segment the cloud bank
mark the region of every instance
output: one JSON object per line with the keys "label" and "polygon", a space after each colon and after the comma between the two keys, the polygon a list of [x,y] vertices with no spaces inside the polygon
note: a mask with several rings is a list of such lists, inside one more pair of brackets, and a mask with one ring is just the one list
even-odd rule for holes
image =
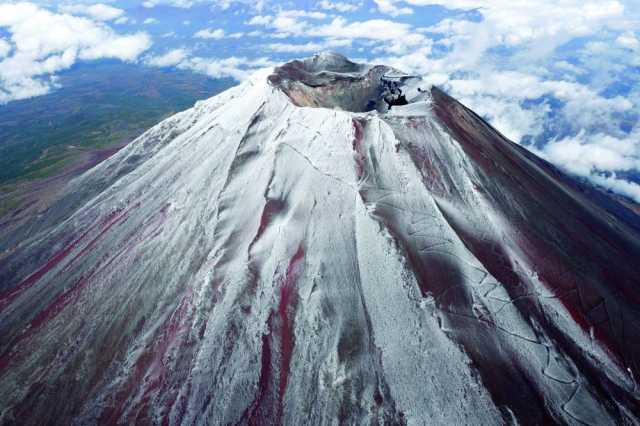
{"label": "cloud bank", "polygon": [[102,5],[70,7],[92,18],[76,16],[65,12],[56,13],[31,3],[9,3],[0,5],[0,27],[10,35],[0,45],[0,103],[26,98],[47,93],[55,84],[56,73],[69,68],[77,62],[109,58],[125,61],[134,61],[151,46],[151,39],[146,33],[120,34],[116,32],[103,21],[117,18],[123,14],[117,9]]}

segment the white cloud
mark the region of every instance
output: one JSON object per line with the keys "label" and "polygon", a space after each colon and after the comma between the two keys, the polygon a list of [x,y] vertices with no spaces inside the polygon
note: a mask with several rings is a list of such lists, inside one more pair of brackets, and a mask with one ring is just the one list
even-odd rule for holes
{"label": "white cloud", "polygon": [[[474,79],[451,79],[449,83],[457,94],[467,96],[479,93],[502,97],[510,97],[518,100],[535,99],[547,94],[551,94],[558,99],[569,102],[576,101],[582,103],[599,101],[604,100],[596,92],[581,84],[572,82],[556,80],[546,80],[534,75],[518,71],[498,71],[490,74],[482,74]],[[612,107],[625,109],[630,105],[617,97],[611,102],[607,102],[607,107]]]}
{"label": "white cloud", "polygon": [[271,67],[276,64],[266,58],[250,59],[242,57],[216,58],[193,57],[182,61],[177,68],[187,69],[207,75],[213,78],[223,78],[230,77],[236,80],[241,81],[247,78],[254,72],[259,69],[267,67]]}
{"label": "white cloud", "polygon": [[268,0],[198,0],[201,2],[211,2],[215,6],[223,10],[227,10],[235,3],[242,5],[247,6],[252,9],[259,12],[263,10],[267,1]]}
{"label": "white cloud", "polygon": [[397,54],[403,54],[420,47],[428,49],[431,43],[425,36],[419,33],[415,32],[411,25],[383,19],[376,19],[364,21],[359,21],[349,22],[341,17],[337,17],[328,24],[307,28],[305,30],[306,34],[314,36],[333,39],[354,40],[368,40],[382,43],[378,44],[378,49],[380,49]]}
{"label": "white cloud", "polygon": [[616,43],[625,48],[633,50],[637,50],[640,46],[640,42],[633,32],[628,32],[617,37]]}
{"label": "white cloud", "polygon": [[206,39],[223,39],[225,36],[225,31],[221,29],[204,29],[195,33],[194,36],[195,38]]}
{"label": "white cloud", "polygon": [[276,52],[285,53],[316,53],[330,49],[347,46],[351,45],[351,40],[341,39],[333,39],[324,41],[321,43],[310,42],[302,44],[276,43],[271,43],[267,45],[268,49]]}
{"label": "white cloud", "polygon": [[150,66],[161,67],[175,67],[207,75],[213,78],[232,78],[236,80],[241,81],[247,78],[257,70],[268,67],[274,67],[275,63],[266,58],[261,58],[251,59],[244,57],[234,57],[222,58],[190,56],[189,50],[182,48],[167,51],[163,55],[149,56],[145,59],[145,63]]}
{"label": "white cloud", "polygon": [[149,36],[145,33],[136,33],[136,34],[124,36],[116,36],[110,39],[101,41],[90,46],[83,47],[80,52],[78,58],[85,60],[93,60],[105,58],[112,58],[124,61],[134,61],[142,53],[152,45]]}
{"label": "white cloud", "polygon": [[468,105],[474,105],[476,113],[488,119],[495,128],[499,130],[502,134],[511,140],[518,143],[527,135],[533,135],[543,133],[543,126],[546,116],[549,112],[549,105],[543,104],[529,108],[522,108],[519,100],[483,95],[478,95],[470,98],[460,97],[460,101]]}
{"label": "white cloud", "polygon": [[150,17],[151,18],[146,18],[143,22],[143,24],[148,25],[154,24],[158,23],[158,20],[154,18]]}
{"label": "white cloud", "polygon": [[281,11],[278,15],[278,17],[297,18],[304,18],[319,19],[321,20],[327,18],[327,14],[322,12],[313,11],[297,10],[287,10]]}
{"label": "white cloud", "polygon": [[395,17],[402,15],[411,14],[413,13],[413,9],[406,7],[397,6],[396,3],[398,3],[397,1],[389,0],[373,0],[377,6],[379,11],[382,13],[388,14]]}
{"label": "white cloud", "polygon": [[334,2],[327,0],[323,0],[318,3],[320,8],[327,10],[334,10],[341,13],[353,12],[359,9],[362,4],[360,3],[354,4],[356,3],[339,2],[341,1]]}
{"label": "white cloud", "polygon": [[361,21],[349,21],[342,17],[336,17],[327,23],[310,21],[304,18],[310,18],[316,20],[321,20],[328,17],[324,14],[295,11],[282,11],[274,16],[255,16],[246,24],[253,25],[261,25],[273,30],[272,36],[279,38],[285,38],[291,36],[321,38],[325,40],[346,40],[350,43],[356,40],[379,42],[376,48],[398,54],[402,54],[419,47],[429,46],[432,42],[423,35],[419,33],[409,24],[383,19],[376,19]]}
{"label": "white cloud", "polygon": [[191,0],[145,0],[142,4],[143,7],[148,8],[152,8],[161,5],[184,9],[188,9],[199,3],[209,3],[220,8],[220,9],[225,10],[229,8],[234,3],[246,4],[256,10],[262,10],[264,6],[265,0]]}
{"label": "white cloud", "polygon": [[640,131],[625,138],[616,138],[603,133],[590,134],[582,131],[575,136],[554,140],[547,144],[541,149],[533,149],[537,154],[558,165],[569,172],[589,179],[602,186],[630,197],[640,203],[640,185],[620,179],[617,172],[640,171],[640,151],[637,144]]}
{"label": "white cloud", "polygon": [[273,18],[269,16],[256,15],[246,22],[247,25],[260,25],[262,26],[270,24]]}
{"label": "white cloud", "polygon": [[541,151],[546,157],[551,158],[557,163],[563,165],[572,172],[581,175],[586,176],[595,171],[623,171],[640,170],[640,160],[636,140],[627,139],[618,139],[605,134],[597,134],[587,135],[585,131],[581,131],[578,135],[551,141]]}
{"label": "white cloud", "polygon": [[177,49],[173,49],[162,55],[149,57],[145,62],[149,65],[159,67],[168,67],[175,66],[183,62],[187,58],[189,53],[186,49],[179,48]]}
{"label": "white cloud", "polygon": [[562,60],[554,63],[552,65],[555,69],[572,74],[577,75],[583,75],[587,72],[585,69],[570,63],[567,61]]}
{"label": "white cloud", "polygon": [[402,2],[395,0],[385,0],[394,3],[404,3],[415,6],[438,5],[453,9],[476,9],[483,17],[482,21],[476,22],[454,19],[446,19],[434,27],[435,31],[440,32],[455,42],[463,43],[480,39],[481,43],[474,42],[473,49],[481,48],[483,52],[494,46],[502,45],[511,46],[527,44],[539,51],[547,52],[573,38],[591,34],[604,27],[624,25],[625,17],[623,4],[616,0],[544,0],[536,2],[501,0],[407,0]]}
{"label": "white cloud", "polygon": [[114,19],[121,18],[124,14],[124,10],[100,3],[96,4],[90,5],[81,4],[65,5],[60,7],[60,10],[64,12],[76,15],[84,15],[100,21],[109,21]]}
{"label": "white cloud", "polygon": [[6,103],[13,100],[25,99],[43,95],[49,92],[53,84],[53,81],[46,81],[29,78],[22,78],[18,77],[8,81],[4,81],[0,87],[0,104]]}
{"label": "white cloud", "polygon": [[315,20],[322,20],[327,18],[327,14],[320,12],[312,12],[300,10],[284,10],[273,16],[255,16],[246,23],[249,25],[260,25],[267,26],[275,30],[276,34],[285,35],[311,35],[306,33],[312,25],[308,21],[302,20],[305,18]]}
{"label": "white cloud", "polygon": [[142,3],[143,7],[148,8],[153,8],[159,5],[165,5],[174,7],[179,8],[187,9],[192,7],[196,2],[189,0],[147,0]]}
{"label": "white cloud", "polygon": [[323,50],[323,45],[316,43],[311,42],[304,44],[298,44],[276,43],[272,43],[266,46],[271,50],[277,52],[294,53],[317,52]]}
{"label": "white cloud", "polygon": [[407,6],[415,8],[430,5],[437,5],[452,9],[474,10],[482,19],[470,20],[463,15],[450,17],[429,28],[429,32],[440,38],[437,42],[440,47],[447,49],[449,53],[445,59],[447,69],[473,69],[491,53],[491,49],[498,47],[520,48],[518,60],[530,63],[549,56],[555,49],[572,39],[589,35],[609,29],[620,29],[628,27],[631,22],[623,4],[616,0],[543,0],[535,1],[489,0],[377,0],[379,7],[389,13],[397,15],[397,10]]}
{"label": "white cloud", "polygon": [[0,4],[0,27],[9,33],[9,39],[14,47],[10,55],[0,61],[0,103],[46,93],[54,85],[50,77],[56,73],[70,67],[78,61],[111,58],[126,61],[133,61],[152,44],[148,34],[140,33],[123,35],[115,32],[106,24],[83,17],[78,17],[67,14],[54,13],[30,3]]}

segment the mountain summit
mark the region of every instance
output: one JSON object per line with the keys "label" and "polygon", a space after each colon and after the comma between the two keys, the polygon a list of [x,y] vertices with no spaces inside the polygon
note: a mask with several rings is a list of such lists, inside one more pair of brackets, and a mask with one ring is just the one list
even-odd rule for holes
{"label": "mountain summit", "polygon": [[503,136],[468,109],[438,89],[390,67],[355,64],[340,55],[324,54],[269,70],[160,123],[118,153],[72,181],[62,198],[37,218],[0,239],[0,424],[390,424],[431,425],[554,424],[591,425],[638,424],[640,417],[640,219],[608,195],[572,179]]}

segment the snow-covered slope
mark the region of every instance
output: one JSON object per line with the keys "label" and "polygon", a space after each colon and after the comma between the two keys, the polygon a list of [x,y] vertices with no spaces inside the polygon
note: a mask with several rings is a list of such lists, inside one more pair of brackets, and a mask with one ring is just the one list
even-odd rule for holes
{"label": "snow-covered slope", "polygon": [[323,54],[269,71],[159,124],[117,154],[70,183],[64,198],[31,223],[0,240],[0,424],[408,424],[412,425],[569,424],[637,424],[640,420],[640,227],[637,216],[605,195],[577,183],[500,135],[477,116],[436,88],[422,87],[420,80],[389,68],[356,65],[337,55]]}

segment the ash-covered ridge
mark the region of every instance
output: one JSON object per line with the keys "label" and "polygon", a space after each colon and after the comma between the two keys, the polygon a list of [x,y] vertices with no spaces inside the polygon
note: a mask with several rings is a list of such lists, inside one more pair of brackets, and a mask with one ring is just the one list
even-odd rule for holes
{"label": "ash-covered ridge", "polygon": [[640,267],[640,222],[637,215],[607,196],[578,183],[499,134],[475,114],[439,90],[389,67],[355,64],[337,55],[324,54],[269,70],[158,124],[124,149],[70,183],[63,198],[31,222],[0,239],[0,424],[406,424],[410,425],[507,424],[631,425],[640,423]]}

